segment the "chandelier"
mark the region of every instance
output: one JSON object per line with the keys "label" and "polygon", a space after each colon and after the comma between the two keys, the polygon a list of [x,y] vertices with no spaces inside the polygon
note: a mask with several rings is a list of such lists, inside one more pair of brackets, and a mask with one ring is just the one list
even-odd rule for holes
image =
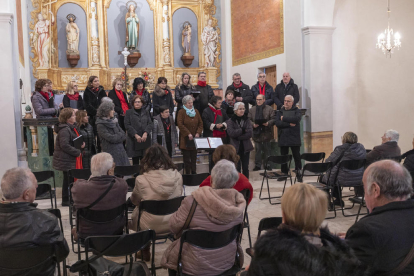
{"label": "chandelier", "polygon": [[400,35],[398,32],[394,34],[394,33],[393,29],[390,29],[390,13],[391,15],[390,6],[390,0],[386,0],[388,1],[388,25],[387,29],[385,29],[384,33],[382,33],[378,36],[378,40],[376,45],[376,49],[377,48],[381,49],[384,54],[388,57],[388,54],[391,58],[391,55],[396,47],[398,50],[401,46]]}

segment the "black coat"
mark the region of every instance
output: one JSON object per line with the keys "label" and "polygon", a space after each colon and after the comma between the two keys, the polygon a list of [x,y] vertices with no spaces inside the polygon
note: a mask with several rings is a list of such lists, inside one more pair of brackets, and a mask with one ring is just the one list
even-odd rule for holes
{"label": "black coat", "polygon": [[[124,112],[122,108],[121,102],[118,97],[115,91],[115,89],[113,89],[108,93],[108,97],[111,98],[115,106],[114,109],[117,114],[120,115],[124,114]],[[125,92],[122,92],[122,93],[127,104],[129,103],[128,100],[128,98]],[[129,108],[129,105],[128,106]]]}
{"label": "black coat", "polygon": [[103,97],[106,97],[106,93],[103,87],[101,86],[100,85],[98,92],[94,93],[91,88],[87,87],[86,88],[83,95],[84,103],[84,107],[87,112],[87,114],[89,117],[89,122],[93,127],[95,124],[97,110],[100,104]]}
{"label": "black coat", "polygon": [[[81,95],[79,95],[79,97],[77,101],[77,107],[74,109],[83,110],[84,110],[84,104],[83,99]],[[64,108],[72,107],[70,103],[71,101],[67,95],[64,95],[62,103],[63,103]]]}
{"label": "black coat", "polygon": [[[371,267],[375,276],[379,273],[389,272],[400,264],[409,252],[414,242],[414,201],[408,200],[406,201],[392,202],[382,206],[374,208],[372,212],[361,219],[349,229],[346,235],[346,241],[355,252],[360,261]],[[398,276],[409,275],[414,275],[414,261],[412,261]]]}
{"label": "black coat", "polygon": [[63,261],[69,254],[69,249],[66,241],[60,229],[57,218],[52,214],[44,210],[36,209],[37,204],[24,202],[9,204],[0,204],[0,247],[2,250],[22,248],[32,248],[42,246],[53,246],[55,257],[33,269],[17,274],[16,271],[4,270],[0,268],[0,275],[5,276],[12,276],[16,275],[23,276],[31,276],[36,275],[49,276],[53,276],[56,268],[56,263],[55,258],[59,262]]}
{"label": "black coat", "polygon": [[159,107],[164,105],[168,107],[169,107],[170,114],[173,115],[174,109],[174,102],[172,96],[171,90],[169,86],[166,86],[167,91],[168,89],[168,94],[166,94],[164,89],[160,89],[162,88],[158,86],[160,85],[156,85],[156,86],[153,93],[153,99],[152,97],[153,103],[153,117],[154,117],[160,114],[160,112]]}
{"label": "black coat", "polygon": [[229,106],[229,105],[224,99],[221,106],[222,111],[223,109],[226,114],[227,114],[229,118],[233,115],[234,115],[234,106]]}
{"label": "black coat", "polygon": [[204,109],[208,107],[208,104],[212,96],[214,96],[214,92],[211,86],[207,84],[205,87],[202,87],[198,85],[195,86],[195,90],[198,91],[200,91],[200,94],[196,97],[196,101],[194,103],[194,108],[198,110],[200,114],[203,114]]}
{"label": "black coat", "polygon": [[85,147],[82,151],[82,164],[84,169],[89,168],[90,168],[91,163],[91,159],[94,154],[96,154],[95,138],[93,130],[93,128],[89,123],[85,125],[81,125],[78,130],[80,135],[82,135],[85,143]]}
{"label": "black coat", "polygon": [[250,152],[254,149],[251,140],[253,133],[253,128],[251,123],[245,114],[242,119],[242,128],[237,121],[237,115],[233,115],[230,119],[226,121],[227,127],[227,134],[229,137],[229,143],[235,147],[237,153],[239,153],[240,143],[243,143],[244,153]]}
{"label": "black coat", "polygon": [[[202,115],[203,125],[203,129],[204,129],[203,133],[203,137],[213,137],[213,130],[217,130],[215,126],[214,120],[215,116],[214,112],[209,108],[205,108]],[[221,109],[223,120],[223,122],[224,128],[221,130],[225,130],[227,125],[226,122],[229,118],[225,110]]]}
{"label": "black coat", "polygon": [[404,159],[405,157],[404,165],[406,168],[410,173],[413,179],[413,184],[414,182],[414,149],[403,154],[402,158]]}
{"label": "black coat", "polygon": [[[145,104],[141,107],[149,112],[151,111],[152,104],[151,103],[151,97],[147,89],[144,89],[144,91],[142,95],[142,97],[145,102]],[[137,95],[136,91],[134,91],[130,94],[129,101],[131,101],[134,96]],[[133,108],[133,103],[130,103],[130,107]]]}
{"label": "black coat", "polygon": [[[295,106],[296,107],[292,107],[291,111],[294,111],[294,116],[288,117],[284,116],[282,122],[281,117],[285,110],[283,106],[281,110],[277,110],[276,119],[276,125],[278,129],[278,143],[279,147],[284,146],[301,146],[300,126],[301,116],[301,110]],[[295,124],[295,126],[290,126],[290,123]]]}
{"label": "black coat", "polygon": [[[265,85],[265,104],[271,106],[274,102],[274,92],[273,88],[270,84],[266,82]],[[256,99],[257,95],[259,95],[260,94],[259,83],[258,81],[256,84],[252,86],[251,91],[252,91],[254,100]],[[256,102],[254,102],[254,105],[256,105]]]}
{"label": "black coat", "polygon": [[[183,106],[182,100],[185,96],[190,95],[191,95],[191,92],[196,91],[195,87],[191,85],[187,86],[183,84],[179,85],[178,84],[175,88],[175,100],[177,104],[177,115],[178,113],[178,112]],[[198,102],[198,97],[196,97],[194,103]]]}
{"label": "black coat", "polygon": [[282,225],[276,229],[269,231],[258,239],[254,248],[254,254],[247,275],[252,276],[339,276],[362,276],[369,275],[364,265],[360,263],[346,243],[336,236],[330,233],[328,229],[324,228],[320,228],[320,237],[310,236],[306,236],[286,226]]}
{"label": "black coat", "polygon": [[152,139],[151,137],[153,125],[152,119],[150,114],[146,109],[141,109],[141,112],[137,112],[135,109],[131,109],[126,112],[125,121],[125,125],[127,133],[127,153],[129,157],[143,156],[144,150],[135,150],[135,145],[136,141],[135,134],[137,134],[142,137],[145,132],[147,133],[147,140],[151,141]]}
{"label": "black coat", "polygon": [[[232,83],[232,84],[228,86],[226,92],[227,90],[231,90],[235,91],[236,94],[240,93],[240,95],[243,99],[242,102],[244,103],[245,107],[245,114],[248,114],[249,110],[249,104],[255,105],[255,99],[253,96],[253,94],[248,85],[242,83],[242,86],[240,88],[236,88],[234,87],[234,83]],[[235,99],[237,96],[238,95],[235,95]]]}
{"label": "black coat", "polygon": [[74,143],[73,141],[77,136],[74,130],[75,125],[71,125],[66,123],[64,124],[60,123],[55,125],[54,129],[57,134],[56,138],[55,147],[53,155],[53,167],[55,170],[66,171],[76,168],[76,158],[81,154],[80,150],[74,147]]}
{"label": "black coat", "polygon": [[273,93],[273,100],[276,105],[278,110],[282,107],[284,103],[284,99],[286,95],[290,95],[294,97],[294,102],[293,106],[295,106],[299,102],[300,98],[298,87],[295,83],[294,85],[294,81],[292,78],[289,83],[286,87],[282,79],[281,83],[278,84],[275,89],[275,93]]}

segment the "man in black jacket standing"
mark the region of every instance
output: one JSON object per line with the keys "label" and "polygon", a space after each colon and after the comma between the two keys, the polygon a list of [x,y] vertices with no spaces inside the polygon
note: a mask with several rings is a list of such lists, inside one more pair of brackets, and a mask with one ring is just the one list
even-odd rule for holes
{"label": "man in black jacket standing", "polygon": [[[266,80],[266,74],[262,72],[261,72],[257,74],[258,82],[254,85],[253,85],[251,90],[253,94],[254,99],[256,99],[258,94],[264,95],[265,97],[265,104],[271,106],[274,102],[273,98],[275,97],[273,96],[274,92],[273,88]],[[254,105],[256,104],[255,102]]]}
{"label": "man in black jacket standing", "polygon": [[[22,271],[4,270],[0,267],[0,275],[4,276],[15,275],[39,275],[50,276],[54,275],[56,267],[56,261],[60,262],[68,256],[69,250],[67,243],[59,227],[57,218],[52,214],[44,210],[36,209],[37,204],[33,203],[36,197],[37,182],[35,177],[29,169],[25,168],[14,168],[6,171],[1,181],[1,187],[3,194],[3,199],[0,203],[0,239],[0,245],[3,255],[6,255],[8,251],[28,249],[38,247],[52,247],[54,258],[50,258],[30,269]],[[25,260],[21,260],[23,266]]]}
{"label": "man in black jacket standing", "polygon": [[275,89],[275,93],[273,94],[273,98],[274,102],[277,106],[277,108],[279,111],[281,107],[282,109],[284,98],[285,100],[286,95],[292,95],[295,100],[292,106],[296,106],[299,101],[300,97],[298,87],[294,82],[289,73],[285,72],[283,75],[283,79],[282,79],[281,83],[278,84]]}
{"label": "man in black jacket standing", "polygon": [[194,102],[194,107],[198,110],[200,114],[203,114],[204,109],[208,107],[208,104],[212,96],[214,96],[214,92],[211,86],[207,84],[206,79],[206,73],[204,72],[199,72],[198,75],[198,81],[196,87],[195,85],[195,90],[200,92],[200,94],[194,94],[194,95],[197,99],[198,100]]}
{"label": "man in black jacket standing", "polygon": [[[413,248],[414,240],[414,203],[410,198],[413,191],[412,186],[412,180],[410,174],[403,166],[396,162],[391,160],[381,160],[370,165],[364,172],[363,181],[366,205],[370,213],[352,226],[346,234],[346,241],[354,251],[359,260],[369,266],[372,270],[372,275],[414,275],[414,261],[407,259],[408,263],[404,266],[402,263]],[[400,273],[393,273],[399,268]]]}
{"label": "man in black jacket standing", "polygon": [[231,90],[235,91],[235,96],[236,102],[243,102],[245,106],[245,114],[248,114],[249,110],[249,104],[255,105],[255,99],[254,101],[253,95],[248,85],[244,84],[241,80],[241,76],[239,73],[235,73],[234,75],[233,73],[233,83],[227,87],[226,91]]}

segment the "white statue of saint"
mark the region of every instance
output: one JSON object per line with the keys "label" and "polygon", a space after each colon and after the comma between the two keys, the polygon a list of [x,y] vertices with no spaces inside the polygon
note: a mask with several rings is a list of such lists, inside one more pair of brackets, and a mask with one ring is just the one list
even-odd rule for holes
{"label": "white statue of saint", "polygon": [[67,47],[67,49],[66,54],[70,54],[79,55],[79,48],[78,50],[79,44],[79,39],[80,31],[76,23],[75,22],[76,18],[77,17],[72,14],[70,14],[66,17],[69,21],[66,26]]}
{"label": "white statue of saint", "polygon": [[[38,21],[34,28],[34,33],[30,34],[32,42],[32,46],[34,47],[38,57],[39,63],[40,64],[39,68],[49,68],[50,48],[50,21],[45,19],[44,18],[42,13],[38,13]],[[54,24],[54,18],[53,14],[50,10],[52,25]]]}
{"label": "white statue of saint", "polygon": [[182,33],[182,46],[184,50],[184,55],[187,56],[191,55],[190,50],[191,52],[191,25],[189,22],[185,22],[184,25]]}
{"label": "white statue of saint", "polygon": [[212,21],[210,18],[207,23],[207,25],[203,30],[201,37],[203,44],[204,53],[205,57],[205,67],[214,67],[215,64],[217,45],[219,37],[217,32],[212,25]]}
{"label": "white statue of saint", "polygon": [[128,11],[125,18],[126,24],[126,46],[129,50],[133,48],[133,50],[138,48],[139,32],[139,19],[135,12],[136,7],[135,3],[131,1],[127,3]]}

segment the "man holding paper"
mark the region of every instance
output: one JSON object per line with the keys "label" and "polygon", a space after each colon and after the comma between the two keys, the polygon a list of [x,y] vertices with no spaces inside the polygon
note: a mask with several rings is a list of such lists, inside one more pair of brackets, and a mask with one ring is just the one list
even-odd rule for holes
{"label": "man holding paper", "polygon": [[[275,122],[275,114],[273,108],[270,106],[265,104],[265,96],[259,93],[256,98],[256,105],[251,108],[249,112],[248,117],[251,122],[253,126],[253,140],[255,143],[256,154],[255,157],[255,166],[253,171],[257,171],[261,169],[262,163],[263,161],[263,166],[265,166],[265,161],[269,155],[270,151],[270,142],[273,138],[273,126]],[[270,166],[268,166],[267,170],[271,170]]]}
{"label": "man holding paper", "polygon": [[[290,148],[294,159],[296,172],[297,177],[299,182],[303,182],[300,173],[302,167],[301,162],[300,153],[301,139],[300,134],[300,130],[301,112],[299,108],[293,105],[295,100],[293,96],[287,95],[284,99],[284,104],[281,109],[277,111],[276,120],[276,125],[278,129],[278,142],[280,149],[281,155],[287,155],[289,152],[289,148]],[[283,165],[281,169],[282,173],[287,173],[288,171],[287,165]]]}

